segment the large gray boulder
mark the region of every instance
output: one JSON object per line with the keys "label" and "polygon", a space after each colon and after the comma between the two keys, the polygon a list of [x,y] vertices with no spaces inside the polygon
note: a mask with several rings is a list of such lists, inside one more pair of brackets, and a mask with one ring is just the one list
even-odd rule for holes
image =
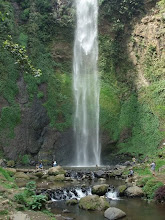
{"label": "large gray boulder", "polygon": [[97,185],[93,186],[92,190],[92,194],[95,194],[101,196],[105,195],[105,193],[106,193],[109,186],[108,184],[100,184],[102,185]]}
{"label": "large gray boulder", "polygon": [[128,187],[125,191],[125,195],[129,197],[142,197],[144,194],[141,188],[137,186],[131,186],[133,187]]}
{"label": "large gray boulder", "polygon": [[55,176],[60,174],[64,174],[67,172],[60,166],[56,166],[58,167],[51,167],[48,171],[49,176],[50,175],[54,175]]}
{"label": "large gray boulder", "polygon": [[107,201],[104,197],[100,197],[97,195],[88,195],[88,196],[81,198],[79,202],[79,207],[86,210],[91,210],[95,211],[96,210],[98,211],[105,210],[109,207],[109,203]]}
{"label": "large gray boulder", "polygon": [[111,207],[107,209],[104,213],[104,217],[110,220],[114,220],[122,218],[126,216],[126,213],[119,209],[114,207]]}
{"label": "large gray boulder", "polygon": [[99,170],[95,172],[95,176],[98,178],[101,178],[105,176],[105,175],[104,171],[100,170]]}

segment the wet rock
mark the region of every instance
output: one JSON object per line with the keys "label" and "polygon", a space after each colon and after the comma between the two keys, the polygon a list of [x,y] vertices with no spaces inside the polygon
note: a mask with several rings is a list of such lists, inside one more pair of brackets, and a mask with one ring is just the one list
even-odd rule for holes
{"label": "wet rock", "polygon": [[67,206],[68,204],[69,206],[78,204],[78,200],[76,199],[70,199],[72,200],[67,200],[66,202]]}
{"label": "wet rock", "polygon": [[14,214],[9,217],[10,220],[30,220],[30,217],[28,215],[21,212],[18,212]]}
{"label": "wet rock", "polygon": [[126,185],[122,185],[118,187],[117,190],[119,194],[119,196],[124,196],[124,193],[127,188],[127,186]]}
{"label": "wet rock", "polygon": [[106,193],[109,186],[108,184],[104,184],[100,185],[97,185],[93,186],[92,190],[92,194],[95,194],[101,196],[105,195],[105,193]]}
{"label": "wet rock", "polygon": [[107,180],[104,178],[99,178],[100,183],[101,182],[105,182]]}
{"label": "wet rock", "polygon": [[74,180],[70,177],[65,177],[65,181],[72,181]]}
{"label": "wet rock", "polygon": [[105,171],[99,170],[94,173],[97,178],[99,178],[104,177],[105,173],[103,172]]}
{"label": "wet rock", "polygon": [[64,217],[63,215],[63,219],[66,220],[73,220],[73,218],[68,217]]}
{"label": "wet rock", "polygon": [[131,186],[133,187],[128,187],[125,192],[125,195],[129,197],[142,197],[144,194],[141,188],[136,186]]}
{"label": "wet rock", "polygon": [[107,209],[104,213],[104,217],[110,220],[114,220],[122,218],[126,216],[126,213],[119,209],[114,207],[111,207]]}
{"label": "wet rock", "polygon": [[70,213],[70,211],[66,209],[65,209],[61,212],[66,213]]}
{"label": "wet rock", "polygon": [[79,203],[79,207],[86,210],[97,210],[99,211],[107,209],[109,207],[109,203],[107,202],[105,198],[100,197],[97,195],[90,195],[85,197],[84,197],[80,199]]}

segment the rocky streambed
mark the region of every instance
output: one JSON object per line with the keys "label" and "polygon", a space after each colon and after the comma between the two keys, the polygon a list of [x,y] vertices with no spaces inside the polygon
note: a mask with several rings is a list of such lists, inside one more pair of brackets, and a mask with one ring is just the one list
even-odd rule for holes
{"label": "rocky streambed", "polygon": [[165,211],[163,206],[154,204],[155,203],[149,204],[144,200],[141,199],[144,195],[142,188],[137,185],[138,176],[134,176],[130,178],[127,177],[126,172],[127,166],[116,165],[116,166],[88,168],[63,168],[59,166],[50,168],[45,170],[27,169],[20,169],[6,168],[15,178],[16,182],[21,188],[25,186],[27,182],[34,180],[37,184],[36,195],[46,195],[48,199],[46,208],[54,213],[57,220],[65,219],[90,220],[117,219],[120,218],[138,220],[142,219],[151,220],[155,220],[158,215],[160,220],[164,220]]}

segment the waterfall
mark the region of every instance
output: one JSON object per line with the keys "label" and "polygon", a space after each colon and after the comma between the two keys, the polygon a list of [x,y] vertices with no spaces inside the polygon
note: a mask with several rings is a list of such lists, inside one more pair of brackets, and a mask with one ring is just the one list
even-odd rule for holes
{"label": "waterfall", "polygon": [[73,88],[75,100],[74,128],[75,140],[75,154],[74,165],[79,166],[93,166],[100,165],[100,156],[101,148],[99,140],[99,93],[100,95],[99,81],[97,68],[98,54],[98,30],[97,26],[98,14],[98,4],[97,0],[75,0],[76,7],[77,23],[75,35],[74,49],[73,72]]}

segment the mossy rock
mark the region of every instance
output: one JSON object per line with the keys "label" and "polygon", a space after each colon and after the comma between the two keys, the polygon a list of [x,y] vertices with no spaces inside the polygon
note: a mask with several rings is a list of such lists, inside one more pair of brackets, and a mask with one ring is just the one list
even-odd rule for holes
{"label": "mossy rock", "polygon": [[68,204],[69,206],[78,204],[78,200],[76,199],[70,199],[72,200],[67,200],[66,202],[67,206]]}
{"label": "mossy rock", "polygon": [[14,177],[17,179],[24,179],[29,180],[30,178],[28,175],[22,172],[18,172],[16,173],[15,173]]}
{"label": "mossy rock", "polygon": [[15,167],[15,161],[11,160],[7,161],[7,167]]}
{"label": "mossy rock", "polygon": [[16,172],[16,169],[12,168],[6,168],[6,169],[8,172],[10,176],[14,176]]}
{"label": "mossy rock", "polygon": [[57,181],[64,181],[65,179],[65,178],[64,174],[59,174],[55,176],[54,180]]}
{"label": "mossy rock", "polygon": [[124,196],[124,193],[127,188],[127,186],[126,185],[123,185],[119,186],[117,190],[118,190],[119,196]]}
{"label": "mossy rock", "polygon": [[143,191],[140,187],[134,186],[130,187],[128,187],[125,191],[125,195],[129,197],[142,197],[144,195]]}
{"label": "mossy rock", "polygon": [[106,193],[109,186],[108,184],[100,184],[102,185],[97,185],[93,186],[92,190],[92,194],[95,194],[101,196],[105,195],[105,193]]}
{"label": "mossy rock", "polygon": [[51,167],[48,171],[49,176],[50,175],[54,175],[55,176],[59,174],[64,174],[65,176],[66,171],[60,166],[56,166],[58,167]]}
{"label": "mossy rock", "polygon": [[47,179],[48,181],[53,182],[55,181],[55,176],[48,176]]}
{"label": "mossy rock", "polygon": [[30,179],[37,180],[39,178],[33,174],[29,173],[31,174],[26,174],[28,175]]}
{"label": "mossy rock", "polygon": [[41,177],[45,174],[42,172],[36,172],[34,175],[39,178],[43,178]]}
{"label": "mossy rock", "polygon": [[79,202],[79,207],[85,210],[94,210],[92,211],[98,210],[96,211],[106,210],[110,206],[106,199],[104,197],[100,197],[97,195],[88,195],[88,196],[81,198]]}

